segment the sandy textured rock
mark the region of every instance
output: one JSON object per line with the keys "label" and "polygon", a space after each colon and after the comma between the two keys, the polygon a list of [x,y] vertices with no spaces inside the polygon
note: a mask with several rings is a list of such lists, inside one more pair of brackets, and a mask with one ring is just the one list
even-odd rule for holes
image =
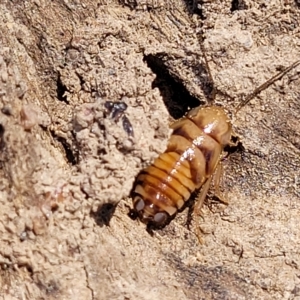
{"label": "sandy textured rock", "polygon": [[[0,288],[0,299],[300,299],[300,237],[299,233],[300,187],[300,141],[299,126],[300,104],[300,67],[295,68],[255,98],[234,117],[234,127],[242,142],[245,151],[233,153],[225,161],[224,188],[230,203],[227,207],[209,198],[203,209],[203,220],[193,220],[191,231],[186,228],[187,211],[180,213],[168,226],[149,235],[141,223],[131,220],[128,214],[131,203],[129,196],[135,176],[163,150],[170,134],[169,123],[185,114],[189,108],[211,103],[211,85],[203,55],[205,51],[217,94],[213,101],[232,112],[242,98],[282,69],[300,58],[299,6],[296,1],[201,1],[137,1],[72,1],[34,1],[2,1],[0,5]],[[106,101],[123,102],[128,106],[124,114],[132,125],[134,136],[130,136],[123,128],[122,117],[115,119],[105,106]],[[198,222],[206,233],[203,245],[199,244],[193,230]]]}

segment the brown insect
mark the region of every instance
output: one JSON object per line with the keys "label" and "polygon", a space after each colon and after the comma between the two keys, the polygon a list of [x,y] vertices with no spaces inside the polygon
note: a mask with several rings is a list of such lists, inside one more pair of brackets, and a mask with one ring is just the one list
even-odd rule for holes
{"label": "brown insect", "polygon": [[[231,146],[235,143],[232,142],[233,133],[232,128],[232,123],[227,113],[222,107],[216,106],[204,106],[195,108],[189,111],[186,116],[174,122],[171,126],[173,132],[168,143],[166,151],[154,160],[153,164],[143,170],[137,177],[132,192],[134,211],[142,222],[155,227],[162,227],[168,223],[175,215],[178,211],[183,209],[187,200],[195,190],[202,188],[200,194],[194,207],[194,214],[199,214],[209,188],[213,177],[216,176],[216,196],[220,198],[219,187],[219,181],[222,171],[221,158],[225,146]],[[235,114],[261,91],[265,89],[292,69],[299,65],[299,60],[279,73],[257,88],[242,101],[236,109]]]}

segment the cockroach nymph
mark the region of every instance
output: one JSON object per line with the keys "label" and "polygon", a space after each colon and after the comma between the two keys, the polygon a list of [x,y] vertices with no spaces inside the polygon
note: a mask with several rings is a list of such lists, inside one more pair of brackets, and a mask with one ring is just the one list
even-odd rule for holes
{"label": "cockroach nymph", "polygon": [[[201,189],[199,196],[194,206],[194,215],[200,215],[201,209],[213,178],[216,179],[216,196],[220,199],[219,186],[219,181],[222,171],[221,159],[224,148],[233,145],[232,139],[233,135],[232,127],[232,123],[226,111],[221,107],[213,105],[206,105],[208,106],[197,107],[191,110],[183,117],[172,124],[171,127],[173,131],[167,145],[167,149],[155,159],[153,163],[139,173],[136,179],[132,190],[133,206],[133,212],[138,216],[140,220],[153,228],[159,228],[165,226],[175,215],[178,211],[183,209],[187,201],[195,190]],[[283,76],[292,69],[299,65],[300,61],[297,61],[282,71],[271,78],[248,95],[244,100],[240,102],[235,111],[234,115],[253,98]]]}
{"label": "cockroach nymph", "polygon": [[115,102],[111,101],[106,101],[104,105],[104,106],[108,112],[111,116],[112,119],[116,121],[114,122],[118,122],[121,117],[122,119],[122,125],[124,130],[128,135],[129,136],[134,137],[134,134],[132,125],[128,118],[125,114],[125,111],[127,108],[128,107],[126,103],[118,101]]}

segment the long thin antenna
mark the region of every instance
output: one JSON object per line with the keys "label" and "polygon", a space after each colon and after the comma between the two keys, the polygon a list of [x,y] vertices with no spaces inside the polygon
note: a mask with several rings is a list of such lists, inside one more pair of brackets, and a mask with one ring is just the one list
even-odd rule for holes
{"label": "long thin antenna", "polygon": [[203,31],[201,30],[197,31],[197,24],[195,24],[196,28],[196,34],[199,43],[202,56],[204,59],[205,66],[205,70],[208,76],[209,85],[211,86],[211,90],[209,94],[210,94],[208,99],[206,99],[210,102],[214,102],[216,95],[216,91],[212,74],[210,69],[209,64],[204,45],[204,40]]}
{"label": "long thin antenna", "polygon": [[258,87],[251,93],[241,102],[238,105],[235,111],[235,116],[239,110],[243,107],[251,100],[261,92],[267,88],[276,81],[278,80],[291,70],[300,64],[300,60],[298,60],[288,67],[282,71],[275,75],[264,83]]}
{"label": "long thin antenna", "polygon": [[212,89],[209,101],[211,102],[215,100],[216,94],[216,89],[215,89],[213,77],[210,69],[208,59],[206,53],[206,51],[203,44],[203,36],[201,35],[200,43],[200,47],[202,54],[204,58],[205,65],[206,71],[208,75],[209,79],[209,84],[212,85]]}

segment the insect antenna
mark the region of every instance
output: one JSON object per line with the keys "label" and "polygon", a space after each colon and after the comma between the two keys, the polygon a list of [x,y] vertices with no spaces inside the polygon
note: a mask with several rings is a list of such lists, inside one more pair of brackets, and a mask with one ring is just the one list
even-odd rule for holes
{"label": "insect antenna", "polygon": [[208,59],[206,53],[206,52],[203,41],[204,41],[202,32],[201,32],[197,35],[199,36],[198,39],[200,45],[200,49],[202,53],[204,60],[206,72],[208,76],[208,82],[210,91],[208,99],[209,105],[213,104],[215,100],[217,92],[217,90],[216,90],[213,78],[209,65]]}
{"label": "insect antenna", "polygon": [[224,96],[225,97],[230,99],[234,102],[234,98],[225,92],[218,89],[215,85],[214,81],[209,64],[209,62],[204,45],[204,42],[203,33],[201,32],[197,34],[200,47],[201,53],[204,59],[205,70],[208,76],[208,81],[207,79],[208,85],[209,93],[205,93],[207,94],[207,100],[209,105],[215,105],[216,95]]}
{"label": "insect antenna", "polygon": [[261,92],[267,88],[276,81],[280,79],[287,73],[294,68],[300,64],[300,60],[298,60],[288,67],[278,73],[268,80],[258,87],[252,92],[248,95],[247,95],[245,99],[239,103],[235,110],[234,115],[236,115],[240,109],[244,107],[247,103],[255,97]]}

